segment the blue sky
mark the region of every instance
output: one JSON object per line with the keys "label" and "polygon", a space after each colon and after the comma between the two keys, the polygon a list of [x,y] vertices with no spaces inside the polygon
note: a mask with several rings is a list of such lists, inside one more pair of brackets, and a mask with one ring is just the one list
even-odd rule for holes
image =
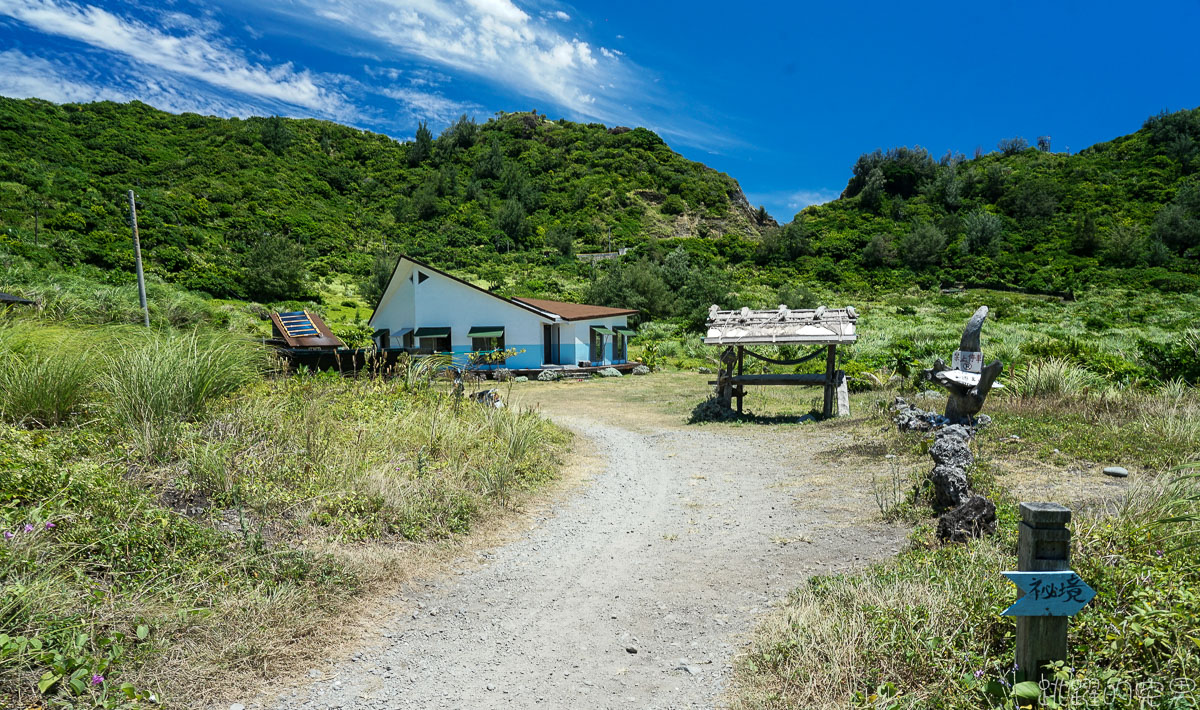
{"label": "blue sky", "polygon": [[463,112],[485,121],[493,112],[536,109],[552,117],[650,127],[686,156],[726,172],[740,181],[750,200],[786,222],[803,206],[837,197],[858,154],[879,147],[920,144],[935,154],[993,149],[1002,137],[1050,135],[1054,150],[1073,150],[1135,130],[1154,112],[1200,105],[1200,2],[825,3],[610,2],[574,4],[549,0],[227,0],[94,3],[59,0],[0,0],[0,95],[36,96],[58,102],[137,99],[164,109],[230,116],[275,114],[324,118],[407,139],[421,119],[438,131]]}

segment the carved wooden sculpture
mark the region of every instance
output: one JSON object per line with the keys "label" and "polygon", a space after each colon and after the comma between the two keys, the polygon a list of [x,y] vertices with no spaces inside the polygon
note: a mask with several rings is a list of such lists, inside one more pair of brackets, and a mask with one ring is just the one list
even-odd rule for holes
{"label": "carved wooden sculpture", "polygon": [[936,360],[933,368],[923,371],[926,379],[948,390],[948,400],[945,414],[952,424],[970,424],[975,415],[981,410],[988,393],[1004,367],[998,359],[983,367],[980,346],[980,333],[988,312],[987,306],[981,306],[970,319],[964,331],[960,344],[960,348],[952,360],[953,367],[949,367],[940,359]]}

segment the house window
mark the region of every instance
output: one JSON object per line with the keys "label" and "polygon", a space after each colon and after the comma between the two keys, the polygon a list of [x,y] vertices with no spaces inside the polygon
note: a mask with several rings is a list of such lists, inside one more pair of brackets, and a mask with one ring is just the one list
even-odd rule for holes
{"label": "house window", "polygon": [[613,334],[613,331],[606,327],[592,327],[590,330],[590,338],[589,359],[593,362],[600,362],[604,360],[604,336]]}
{"label": "house window", "polygon": [[505,348],[504,341],[504,335],[496,337],[472,337],[472,351],[489,351],[502,350]]}
{"label": "house window", "polygon": [[614,334],[613,345],[613,361],[624,361],[628,358],[626,356],[627,346],[627,339],[625,335],[619,332]]}
{"label": "house window", "polygon": [[418,351],[424,353],[451,352],[451,330],[447,327],[424,327],[416,329],[414,336],[418,343]]}

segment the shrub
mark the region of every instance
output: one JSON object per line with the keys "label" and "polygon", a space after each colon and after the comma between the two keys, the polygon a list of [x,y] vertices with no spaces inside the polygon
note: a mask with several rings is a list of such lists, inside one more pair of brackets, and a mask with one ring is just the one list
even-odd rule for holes
{"label": "shrub", "polygon": [[890,266],[895,263],[897,254],[893,238],[888,234],[878,234],[873,236],[864,249],[863,258],[864,263],[869,266]]}
{"label": "shrub", "polygon": [[946,243],[945,235],[935,226],[927,222],[919,224],[910,232],[900,237],[898,241],[898,249],[905,264],[916,271],[938,263]]}
{"label": "shrub", "polygon": [[977,210],[967,215],[965,222],[965,240],[963,244],[964,251],[971,254],[995,255],[999,252],[1001,244],[1002,221],[998,216],[982,210]]}
{"label": "shrub", "polygon": [[614,368],[610,367],[600,370],[598,373],[599,376],[605,378],[620,377],[622,376],[620,372]]}
{"label": "shrub", "polygon": [[1139,342],[1139,350],[1143,358],[1160,380],[1182,379],[1194,385],[1200,385],[1200,330],[1193,329],[1187,331],[1171,341],[1160,343],[1144,340]]}
{"label": "shrub", "polygon": [[682,199],[677,195],[670,195],[665,199],[660,208],[662,213],[668,215],[678,215],[683,213],[686,209],[686,205]]}
{"label": "shrub", "polygon": [[542,370],[537,377],[538,381],[551,382],[559,379],[559,373],[554,370]]}
{"label": "shrub", "polygon": [[638,365],[632,370],[632,374],[640,376],[647,375],[651,372],[650,368],[644,365]]}
{"label": "shrub", "polygon": [[1025,151],[1029,146],[1025,138],[1017,137],[1003,139],[998,142],[997,147],[1005,156],[1012,156]]}

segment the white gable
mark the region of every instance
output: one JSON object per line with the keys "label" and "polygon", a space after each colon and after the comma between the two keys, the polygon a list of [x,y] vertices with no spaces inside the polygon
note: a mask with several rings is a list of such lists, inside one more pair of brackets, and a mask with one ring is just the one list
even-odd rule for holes
{"label": "white gable", "polygon": [[502,326],[505,330],[505,342],[512,345],[541,343],[541,325],[556,320],[551,314],[543,315],[405,259],[401,259],[370,322],[375,329],[386,328],[397,334],[408,328],[451,327],[451,342],[455,345],[469,345],[468,333],[471,328],[482,326]]}

